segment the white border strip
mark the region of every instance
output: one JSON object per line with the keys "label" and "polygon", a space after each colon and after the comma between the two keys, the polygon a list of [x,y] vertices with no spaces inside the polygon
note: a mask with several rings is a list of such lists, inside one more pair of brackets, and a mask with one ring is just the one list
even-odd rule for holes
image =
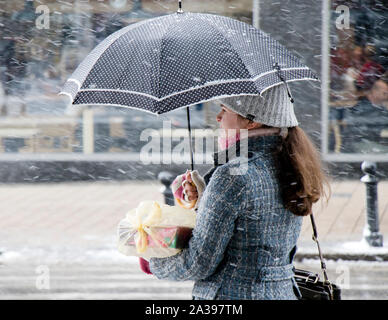
{"label": "white border strip", "polygon": [[164,99],[160,99],[152,95],[140,92],[132,91],[128,90],[110,89],[103,89],[98,88],[94,89],[82,89],[77,92],[110,92],[125,93],[134,94],[143,96],[159,101],[163,100]]}
{"label": "white border strip", "polygon": [[77,91],[80,90],[81,86],[80,80],[79,82],[78,80],[73,78],[69,78],[66,82],[72,82],[76,83],[77,87],[78,85]]}
{"label": "white border strip", "polygon": [[[117,107],[121,107],[135,110],[137,111],[146,112],[153,115],[158,116],[165,115],[176,110],[196,105],[202,103],[213,101],[215,102],[220,99],[231,97],[244,96],[244,95],[257,96],[257,94],[243,93],[241,94],[229,95],[225,95],[212,97],[208,99],[203,100],[187,105],[179,107],[161,114],[158,114],[145,109],[141,109],[137,107],[134,107],[126,105],[106,103],[81,104],[73,104],[72,106],[76,108],[76,107],[81,106],[96,106]],[[319,79],[307,78],[300,78],[302,79],[297,79],[286,81],[288,82],[292,82],[308,80],[313,81],[320,81]],[[278,82],[271,86],[270,86],[263,90],[261,94],[263,93],[269,89],[275,86],[283,84],[283,82]]]}
{"label": "white border strip", "polygon": [[[135,94],[145,96],[153,99],[159,102],[169,98],[183,93],[192,91],[215,85],[232,83],[241,82],[254,82],[262,77],[272,73],[277,72],[277,70],[272,70],[250,79],[234,79],[219,81],[215,81],[209,82],[201,86],[191,88],[178,92],[169,95],[162,98],[158,98],[154,96],[145,93],[126,90],[110,89],[81,89],[77,92],[105,91],[112,92]],[[302,70],[311,70],[307,67],[301,67],[299,68],[289,68],[281,69],[281,71]],[[320,81],[317,79],[312,78],[306,77],[308,78],[293,79],[285,81],[288,82],[306,80]],[[267,88],[261,92],[263,92],[269,88]]]}
{"label": "white border strip", "polygon": [[58,95],[64,95],[70,98],[70,101],[73,102],[73,98],[72,95],[66,92],[61,91],[61,92],[58,93]]}

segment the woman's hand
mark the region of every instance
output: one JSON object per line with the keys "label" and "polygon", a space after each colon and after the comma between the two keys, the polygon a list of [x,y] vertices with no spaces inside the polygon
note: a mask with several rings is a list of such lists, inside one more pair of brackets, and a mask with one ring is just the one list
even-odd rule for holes
{"label": "woman's hand", "polygon": [[177,201],[180,206],[182,201],[188,204],[188,205],[184,207],[197,209],[199,201],[206,186],[204,179],[199,174],[197,170],[189,171],[188,169],[185,174],[180,175],[176,177],[171,186],[174,196],[177,200]]}
{"label": "woman's hand", "polygon": [[150,271],[149,262],[143,258],[140,257],[139,260],[140,269],[145,273],[147,274],[151,274],[152,276],[152,272]]}
{"label": "woman's hand", "polygon": [[182,183],[184,187],[184,191],[182,192],[188,197],[186,198],[190,201],[197,200],[198,198],[198,193],[196,185],[193,182],[190,171],[189,170],[186,174],[186,180]]}

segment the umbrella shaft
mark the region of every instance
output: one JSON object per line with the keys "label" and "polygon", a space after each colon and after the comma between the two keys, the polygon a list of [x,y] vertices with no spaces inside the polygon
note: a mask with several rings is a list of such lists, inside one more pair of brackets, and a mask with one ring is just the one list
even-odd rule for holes
{"label": "umbrella shaft", "polygon": [[191,159],[191,169],[193,172],[194,168],[193,153],[192,143],[191,132],[190,118],[190,114],[189,107],[186,108],[187,114],[187,118],[189,134],[190,151]]}

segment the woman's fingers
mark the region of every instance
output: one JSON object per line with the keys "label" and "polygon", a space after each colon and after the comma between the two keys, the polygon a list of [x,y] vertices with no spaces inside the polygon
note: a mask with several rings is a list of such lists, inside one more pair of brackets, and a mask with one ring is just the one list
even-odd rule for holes
{"label": "woman's fingers", "polygon": [[191,173],[189,170],[186,174],[187,181],[188,180],[191,184],[193,182],[191,177]]}
{"label": "woman's fingers", "polygon": [[186,193],[189,200],[190,201],[197,200],[198,198],[198,194],[196,186],[192,184],[193,182],[192,178],[191,177],[191,173],[190,171],[186,171],[186,178],[189,183],[185,183],[184,186],[185,193]]}
{"label": "woman's fingers", "polygon": [[187,193],[189,201],[197,200],[198,196],[198,194],[196,193]]}
{"label": "woman's fingers", "polygon": [[186,191],[196,192],[197,190],[196,186],[193,185],[189,183],[185,183],[184,188]]}
{"label": "woman's fingers", "polygon": [[189,201],[196,200],[198,197],[198,193],[195,187],[190,184],[191,183],[186,183],[185,186],[184,190],[188,197]]}

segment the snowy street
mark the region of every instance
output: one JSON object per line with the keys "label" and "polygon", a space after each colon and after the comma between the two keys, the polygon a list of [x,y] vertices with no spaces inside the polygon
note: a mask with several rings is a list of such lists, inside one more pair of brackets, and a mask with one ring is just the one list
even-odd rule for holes
{"label": "snowy street", "polygon": [[[388,300],[388,0],[295,0],[289,1],[233,0],[0,0],[0,300],[141,300],[153,307],[157,300],[191,300],[194,281],[176,282],[157,279],[150,271],[162,278],[205,279],[195,286],[194,297],[221,300],[254,299],[282,300],[298,298],[302,300],[341,300],[327,281],[340,287],[342,300]],[[148,262],[138,258],[167,257],[183,252],[175,258]],[[308,282],[300,297],[290,283],[303,287],[302,281]],[[142,315],[161,315],[153,310]]]}
{"label": "snowy street", "polygon": [[[141,272],[139,268],[137,258],[124,256],[116,250],[116,227],[127,211],[137,206],[140,201],[150,199],[163,202],[159,181],[132,181],[130,182],[98,182],[47,184],[30,184],[4,185],[0,186],[0,235],[2,240],[0,250],[0,299],[191,299],[192,282],[176,282],[162,281]],[[387,253],[387,247],[371,249],[361,245],[362,229],[364,222],[364,186],[360,181],[333,182],[333,197],[328,207],[322,209],[317,205],[316,214],[319,236],[324,255],[337,251],[341,247],[343,251],[353,253],[355,257],[363,253]],[[368,261],[338,261],[328,260],[327,265],[329,279],[343,287],[343,299],[388,299],[388,262]],[[317,251],[311,239],[311,227],[309,219],[305,219],[299,242],[298,251],[312,253],[317,259]],[[306,259],[294,263],[295,267],[310,270],[322,275],[319,268],[319,260]],[[381,231],[387,238],[387,199],[381,199]],[[380,183],[382,192],[387,188],[387,183]],[[354,191],[345,198],[344,189]],[[341,232],[340,226],[349,233]]]}
{"label": "snowy street", "polygon": [[[9,252],[0,257],[0,299],[113,299],[136,300],[187,300],[191,299],[192,282],[174,282],[157,279],[140,271],[136,258],[122,256],[113,249],[105,249],[89,250],[80,255],[76,252],[65,254],[58,253],[53,254],[45,251],[37,252],[21,253]],[[335,261],[329,260],[327,264],[329,279],[341,286],[343,300],[388,300],[388,262],[348,261]],[[295,267],[316,272],[322,277],[318,260],[305,260],[301,262],[296,262]],[[48,278],[43,277],[48,274]]]}

